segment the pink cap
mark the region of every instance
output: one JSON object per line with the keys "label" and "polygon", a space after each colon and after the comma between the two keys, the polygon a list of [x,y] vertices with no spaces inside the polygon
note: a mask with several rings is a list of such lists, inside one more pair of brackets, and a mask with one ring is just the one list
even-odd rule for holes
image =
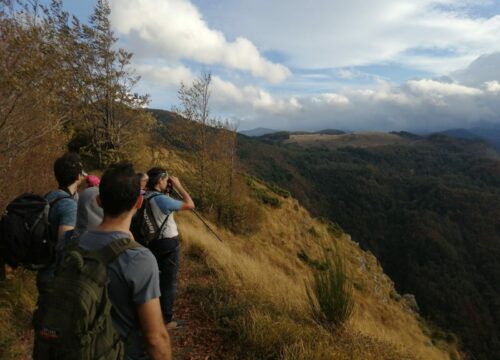
{"label": "pink cap", "polygon": [[94,175],[87,175],[85,178],[89,187],[99,186],[100,182],[100,178]]}

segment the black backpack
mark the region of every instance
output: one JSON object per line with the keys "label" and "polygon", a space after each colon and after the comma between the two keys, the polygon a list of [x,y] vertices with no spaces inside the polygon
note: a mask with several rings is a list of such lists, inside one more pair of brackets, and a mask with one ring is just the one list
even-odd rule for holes
{"label": "black backpack", "polygon": [[54,261],[55,255],[55,247],[57,240],[57,234],[52,234],[49,222],[49,214],[51,206],[65,198],[70,198],[70,196],[61,196],[50,202],[42,196],[31,193],[24,193],[9,203],[4,214],[0,220],[0,254],[2,254],[3,262],[14,268],[22,263],[27,269],[36,270],[46,267]]}
{"label": "black backpack", "polygon": [[151,241],[159,239],[170,215],[167,216],[160,226],[156,223],[150,202],[153,198],[162,194],[156,193],[149,196],[144,196],[144,200],[142,205],[132,219],[130,230],[134,236],[135,241],[136,241],[142,245],[147,247]]}

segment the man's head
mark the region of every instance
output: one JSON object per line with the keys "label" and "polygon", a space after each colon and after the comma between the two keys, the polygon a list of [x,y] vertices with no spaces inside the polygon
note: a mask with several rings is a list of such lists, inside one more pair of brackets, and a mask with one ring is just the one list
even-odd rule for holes
{"label": "man's head", "polygon": [[156,167],[151,169],[146,173],[149,177],[148,183],[147,184],[147,188],[151,190],[156,189],[154,188],[161,190],[159,191],[163,191],[167,188],[168,174],[166,170],[166,169],[160,167]]}
{"label": "man's head", "polygon": [[140,195],[140,183],[131,163],[124,162],[110,166],[104,173],[99,184],[99,190],[100,204],[104,212],[104,216],[117,217],[125,213],[130,212],[141,206],[142,198]]}
{"label": "man's head", "polygon": [[75,183],[79,183],[83,179],[86,174],[83,169],[83,165],[81,159],[79,155],[75,153],[66,153],[61,157],[56,160],[54,164],[54,173],[57,181],[60,187],[67,187]]}

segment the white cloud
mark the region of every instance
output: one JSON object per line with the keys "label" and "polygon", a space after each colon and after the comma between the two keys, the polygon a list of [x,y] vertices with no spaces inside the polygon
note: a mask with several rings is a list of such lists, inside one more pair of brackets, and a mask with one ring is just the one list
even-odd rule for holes
{"label": "white cloud", "polygon": [[[251,85],[247,85],[239,86],[229,81],[224,80],[217,76],[212,74],[211,93],[211,106],[215,108],[218,112],[223,111],[228,111],[243,117],[255,111],[273,114],[284,114],[293,112],[299,110],[301,106],[295,97],[279,98],[257,86]],[[189,86],[197,76],[188,68],[182,65],[172,66],[160,65],[140,64],[135,67],[137,71],[152,88],[159,89],[158,91],[169,92],[172,99],[171,93],[179,88],[180,84],[183,83]]]}
{"label": "white cloud", "polygon": [[472,86],[479,86],[485,82],[495,80],[500,82],[500,52],[496,52],[482,55],[469,64],[465,69],[462,69],[452,73],[451,76],[460,83]]}
{"label": "white cloud", "polygon": [[411,80],[407,82],[408,87],[413,91],[419,93],[423,95],[432,97],[435,96],[466,95],[464,96],[476,95],[480,95],[482,92],[482,90],[475,88],[465,86],[460,84],[454,83],[449,83],[441,82],[430,79],[423,79],[419,80]]}
{"label": "white cloud", "polygon": [[323,93],[323,94],[311,98],[311,101],[314,102],[319,103],[324,102],[330,104],[345,105],[349,104],[349,100],[346,96],[337,94],[335,93]]}
{"label": "white cloud", "polygon": [[345,69],[341,69],[337,71],[337,73],[338,77],[344,79],[351,79],[355,78],[357,74],[351,70]]}
{"label": "white cloud", "polygon": [[494,93],[500,93],[500,83],[497,81],[488,81],[490,82],[485,82],[485,84],[487,91]]}
{"label": "white cloud", "polygon": [[[230,36],[247,36],[261,48],[274,49],[286,53],[290,66],[305,68],[322,68],[343,67],[394,62],[441,74],[462,68],[479,55],[494,51],[500,51],[498,36],[500,32],[500,16],[471,16],[471,9],[482,4],[476,1],[450,0],[382,0],[374,1],[356,0],[344,1],[316,0],[313,5],[309,2],[301,0],[289,0],[285,2],[277,0],[260,1],[248,0],[231,1],[223,0],[207,3],[198,0],[208,18]],[[220,14],[222,7],[225,14]]]}
{"label": "white cloud", "polygon": [[210,28],[196,7],[188,0],[110,0],[112,10],[111,17],[112,25],[119,35],[124,35],[128,37],[128,44],[136,55],[140,57],[142,53],[164,57],[174,60],[186,59],[209,65],[220,64],[235,69],[248,71],[254,76],[264,78],[272,82],[279,82],[285,80],[290,74],[289,69],[282,65],[265,59],[254,44],[246,38],[239,36],[233,41],[228,41],[222,32]]}
{"label": "white cloud", "polygon": [[497,97],[500,90],[500,83],[496,81],[488,82],[477,88],[433,79],[410,80],[400,85],[387,83],[382,81],[373,89],[349,89],[336,93],[326,93],[315,96],[298,98],[301,105],[300,111],[293,111],[284,116],[280,114],[254,113],[252,126],[263,126],[296,130],[318,130],[328,128],[335,128],[345,130],[366,130],[387,131],[398,130],[421,131],[434,131],[460,127],[469,127],[480,121],[499,122],[500,104]]}
{"label": "white cloud", "polygon": [[[239,112],[243,116],[248,115],[249,111],[263,111],[267,113],[276,114],[281,113],[285,114],[294,112],[300,109],[301,106],[296,98],[292,97],[284,99],[277,98],[273,96],[268,92],[259,87],[248,85],[242,87],[238,87],[234,84],[215,76],[213,78],[212,96],[215,104],[223,108],[231,109],[235,112]],[[246,114],[241,112],[246,110]],[[240,108],[243,104],[244,108]]]}
{"label": "white cloud", "polygon": [[192,73],[190,69],[182,65],[170,66],[162,65],[140,64],[134,66],[137,71],[145,80],[167,88],[178,88],[182,82],[188,84],[192,82],[195,77]]}

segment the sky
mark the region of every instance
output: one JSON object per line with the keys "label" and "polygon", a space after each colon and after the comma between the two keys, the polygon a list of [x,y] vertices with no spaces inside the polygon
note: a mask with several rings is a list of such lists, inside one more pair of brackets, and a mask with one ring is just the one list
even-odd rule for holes
{"label": "sky", "polygon": [[[112,28],[120,40],[118,45],[135,54],[131,64],[142,77],[136,91],[151,95],[150,107],[169,110],[178,104],[177,91],[182,82],[188,85],[203,72],[212,72],[210,113],[215,117],[234,121],[240,130],[262,127],[286,130],[319,130],[324,129],[396,131],[435,131],[453,128],[469,128],[481,123],[500,123],[500,0],[263,0],[110,0]],[[90,14],[95,1],[65,0],[65,7],[84,21]]]}

